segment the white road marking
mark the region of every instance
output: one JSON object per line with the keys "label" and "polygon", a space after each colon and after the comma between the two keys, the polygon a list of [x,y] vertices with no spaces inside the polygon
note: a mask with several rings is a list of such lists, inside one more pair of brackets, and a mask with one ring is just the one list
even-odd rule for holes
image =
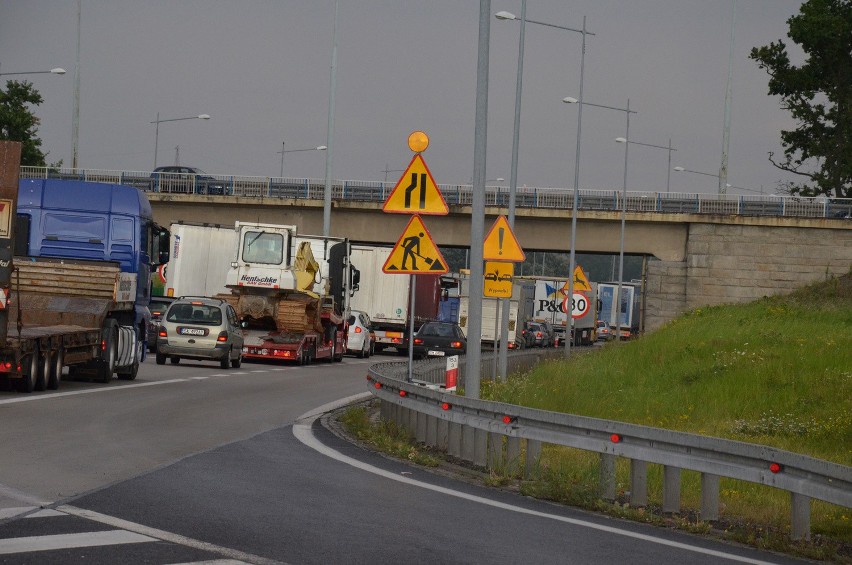
{"label": "white road marking", "polygon": [[30,395],[0,400],[0,405],[57,398],[62,397],[97,393],[121,391],[134,388],[187,382],[187,379],[171,379],[167,380],[132,384],[124,384],[113,387],[113,386],[82,390],[56,393],[50,393],[42,395]]}
{"label": "white road marking", "polygon": [[156,539],[129,531],[119,530],[112,531],[38,536],[0,539],[0,555],[29,552],[123,544],[149,542],[157,541]]}
{"label": "white road marking", "polygon": [[548,519],[661,545],[753,565],[771,565],[773,563],[665,539],[582,520],[527,509],[423,482],[390,472],[354,459],[328,447],[317,440],[311,429],[313,422],[323,414],[354,402],[371,397],[371,393],[367,392],[348,397],[319,407],[297,418],[293,426],[293,433],[296,438],[307,446],[329,457],[357,468],[392,480],[474,502],[510,511]]}
{"label": "white road marking", "polygon": [[0,508],[0,520],[17,516],[36,509],[39,506],[26,506],[24,507],[16,507]]}
{"label": "white road marking", "polygon": [[244,565],[246,562],[229,559],[224,559],[220,560],[201,561],[180,563],[171,565]]}
{"label": "white road marking", "polygon": [[144,537],[152,538],[219,554],[225,557],[256,565],[286,565],[285,563],[205,542],[173,533],[149,527],[115,517],[68,505],[63,505],[56,508],[62,512],[84,518],[132,532]]}
{"label": "white road marking", "polygon": [[193,377],[190,377],[189,380],[204,380],[210,378],[209,376],[197,376]]}
{"label": "white road marking", "polygon": [[51,509],[44,509],[33,513],[26,516],[25,519],[34,518],[53,517],[66,515],[67,514]]}

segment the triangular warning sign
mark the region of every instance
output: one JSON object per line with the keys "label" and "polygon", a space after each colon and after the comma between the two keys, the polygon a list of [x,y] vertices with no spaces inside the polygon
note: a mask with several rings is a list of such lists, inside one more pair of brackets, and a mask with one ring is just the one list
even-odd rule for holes
{"label": "triangular warning sign", "polygon": [[523,262],[525,259],[525,254],[519,245],[511,228],[505,216],[499,216],[486,237],[483,244],[483,259],[488,260],[510,262]]}
{"label": "triangular warning sign", "polygon": [[384,273],[395,274],[445,274],[449,272],[447,264],[420,217],[416,215],[411,218],[406,228],[388,257],[382,269]]}
{"label": "triangular warning sign", "polygon": [[[584,291],[592,291],[592,288],[581,266],[577,265],[574,272],[573,281],[573,292]],[[568,290],[568,283],[566,282],[562,289],[567,296]]]}
{"label": "triangular warning sign", "polygon": [[449,209],[421,155],[417,153],[413,158],[384,204],[382,210],[389,213],[397,213],[431,215],[448,215]]}

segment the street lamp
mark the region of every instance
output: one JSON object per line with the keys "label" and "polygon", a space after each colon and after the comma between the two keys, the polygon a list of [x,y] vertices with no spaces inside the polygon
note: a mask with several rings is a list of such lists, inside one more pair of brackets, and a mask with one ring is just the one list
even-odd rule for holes
{"label": "street lamp", "polygon": [[[626,134],[624,140],[625,149],[622,199],[619,262],[619,268],[617,294],[613,301],[617,309],[616,324],[616,339],[620,340],[621,334],[621,298],[623,287],[622,281],[623,277],[624,245],[626,222],[627,170],[629,142],[630,113],[638,113],[630,109],[630,102],[628,98],[626,108],[621,108],[584,102],[570,97],[565,97],[562,102],[569,103],[580,103],[580,110],[584,104],[595,107],[620,111],[625,112],[626,116]],[[573,271],[572,269],[570,282],[573,283]],[[573,287],[568,289],[573,292]]]}
{"label": "street lamp", "polygon": [[[685,172],[717,178],[718,179],[721,175],[691,170],[685,168],[681,166],[676,166],[672,169],[678,172]],[[724,184],[725,189],[729,188],[733,188],[744,191],[757,193],[762,195],[764,193],[762,189],[758,190],[742,187],[732,185],[728,183]],[[721,196],[727,193],[723,190],[720,194]]]}
{"label": "street lamp", "polygon": [[188,120],[197,119],[206,120],[210,120],[210,115],[206,114],[200,114],[200,115],[182,118],[167,119],[161,120],[159,117],[159,111],[157,114],[156,120],[149,123],[156,124],[155,133],[155,151],[154,168],[155,170],[157,165],[158,145],[158,140],[159,124],[165,122]]}
{"label": "street lamp", "polygon": [[[512,165],[511,172],[508,222],[513,228],[517,185],[517,169],[522,81],[523,54],[525,22],[527,22],[568,31],[582,33],[581,61],[579,82],[580,110],[578,114],[578,121],[574,176],[574,185],[572,211],[569,274],[569,295],[573,297],[573,274],[576,262],[576,233],[578,209],[580,146],[582,115],[585,52],[586,48],[586,35],[596,35],[586,30],[586,17],[583,18],[583,25],[581,29],[572,28],[539,21],[525,19],[526,1],[522,0],[521,31],[519,42],[519,59],[516,91]],[[508,337],[506,329],[502,339],[503,348],[501,350],[500,369],[505,374],[507,365],[506,354]],[[496,18],[502,20],[517,20],[516,16],[510,12],[502,11],[495,14]],[[565,344],[565,353],[566,357],[570,356],[571,342],[570,335],[566,335]],[[508,309],[505,309],[502,322],[504,328],[508,328]],[[573,327],[573,316],[570,323]],[[565,333],[570,332],[568,326]]]}
{"label": "street lamp", "polygon": [[30,71],[20,72],[4,73],[0,73],[0,76],[23,75],[36,74],[54,74],[63,75],[67,72],[62,68],[52,68],[54,69],[43,71]]}
{"label": "street lamp", "polygon": [[669,193],[670,189],[671,154],[672,152],[677,150],[671,146],[671,138],[669,138],[668,146],[663,146],[633,141],[622,137],[619,137],[614,140],[619,143],[626,143],[668,150],[667,184],[667,188],[666,192]]}
{"label": "street lamp", "polygon": [[287,150],[285,148],[285,142],[282,141],[282,150],[275,153],[281,154],[280,175],[283,179],[284,163],[284,154],[292,152],[313,151],[323,151],[327,150],[327,146],[323,145],[318,146],[309,148],[303,148]]}

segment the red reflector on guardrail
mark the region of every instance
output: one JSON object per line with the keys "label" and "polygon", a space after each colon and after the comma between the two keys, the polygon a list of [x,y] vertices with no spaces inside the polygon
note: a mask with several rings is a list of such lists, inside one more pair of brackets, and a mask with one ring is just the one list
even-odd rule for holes
{"label": "red reflector on guardrail", "polygon": [[400,396],[403,397],[407,396],[407,392],[404,390],[400,390],[399,393]]}
{"label": "red reflector on guardrail", "polygon": [[780,464],[776,463],[771,463],[769,467],[769,469],[773,474],[777,474],[778,473],[782,470],[782,466]]}
{"label": "red reflector on guardrail", "polygon": [[621,440],[622,439],[620,435],[618,434],[612,434],[610,437],[611,442],[615,443],[619,443]]}
{"label": "red reflector on guardrail", "polygon": [[444,401],[441,406],[443,410],[450,410],[452,407],[449,403],[445,402]]}
{"label": "red reflector on guardrail", "polygon": [[502,419],[503,423],[506,424],[510,424],[517,421],[517,417],[515,417],[508,415],[504,415]]}
{"label": "red reflector on guardrail", "polygon": [[374,385],[376,389],[381,389],[382,386],[381,383],[377,382],[376,381]]}

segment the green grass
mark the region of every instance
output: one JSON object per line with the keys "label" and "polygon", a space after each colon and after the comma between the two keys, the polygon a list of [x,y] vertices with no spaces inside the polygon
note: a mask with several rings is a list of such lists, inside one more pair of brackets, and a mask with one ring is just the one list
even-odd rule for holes
{"label": "green grass", "polygon": [[[501,383],[481,382],[481,397],[531,407],[762,444],[852,466],[852,270],[848,275],[811,286],[787,296],[765,298],[754,303],[700,308],[633,342],[608,344],[589,355],[574,355],[569,361],[550,361]],[[721,511],[715,534],[755,546],[815,558],[852,563],[852,510],[819,501],[811,502],[812,542],[789,542],[790,494],[770,487],[722,478],[720,482]],[[586,451],[545,445],[534,480],[516,480],[523,494],[605,512],[613,515],[703,533],[709,527],[696,518],[700,502],[700,475],[696,472],[682,473],[681,512],[679,516],[663,516],[659,509],[662,498],[662,468],[654,464],[648,467],[649,507],[629,508],[629,461],[619,458],[617,465],[618,500],[613,504],[597,498],[597,455]],[[411,460],[421,454],[409,440],[409,447],[396,450]],[[506,481],[492,472],[485,482],[499,487]],[[409,436],[392,429],[401,442]]]}

